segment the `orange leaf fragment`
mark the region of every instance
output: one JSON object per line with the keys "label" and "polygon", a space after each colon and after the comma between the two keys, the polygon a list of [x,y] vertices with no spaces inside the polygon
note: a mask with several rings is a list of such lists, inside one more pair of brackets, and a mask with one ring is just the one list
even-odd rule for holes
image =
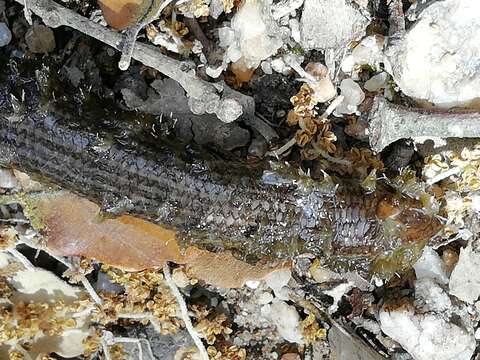
{"label": "orange leaf fragment", "polygon": [[106,21],[110,26],[118,30],[121,30],[138,23],[146,14],[150,7],[152,0],[98,0],[99,5]]}
{"label": "orange leaf fragment", "polygon": [[262,279],[272,272],[281,268],[292,267],[289,261],[283,262],[279,264],[258,265],[251,265],[243,261],[236,259],[230,252],[214,253],[193,247],[188,247],[185,254],[187,269],[187,273],[210,284],[223,288],[239,288],[245,285],[246,281],[258,281]]}
{"label": "orange leaf fragment", "polygon": [[248,281],[259,281],[271,272],[291,265],[289,261],[278,264],[263,264],[251,265],[235,258],[228,252],[214,253],[191,246],[182,253],[177,237],[177,232],[148,221],[129,215],[108,218],[102,215],[100,207],[91,201],[71,193],[62,191],[54,193],[45,193],[33,196],[28,200],[27,215],[34,223],[42,225],[48,252],[60,256],[81,256],[129,271],[137,271],[152,268],[162,268],[167,261],[179,264],[186,264],[189,274],[214,286],[225,288],[240,288]]}
{"label": "orange leaf fragment", "polygon": [[148,268],[161,268],[168,261],[179,263],[184,263],[176,237],[176,232],[136,217],[125,215],[114,218],[108,218],[102,217],[99,206],[85,199],[70,193],[62,193],[46,195],[36,197],[33,209],[35,219],[45,225],[46,243],[48,249],[54,254],[64,256],[81,256],[128,270],[142,270]]}

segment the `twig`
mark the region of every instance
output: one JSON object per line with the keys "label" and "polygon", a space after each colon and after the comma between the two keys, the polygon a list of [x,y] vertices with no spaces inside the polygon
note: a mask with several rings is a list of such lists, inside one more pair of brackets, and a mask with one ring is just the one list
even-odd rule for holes
{"label": "twig", "polygon": [[445,179],[453,175],[456,175],[460,173],[463,169],[462,167],[458,166],[438,174],[432,178],[429,179],[425,182],[429,185],[432,185]]}
{"label": "twig", "polygon": [[24,10],[24,15],[29,25],[33,25],[32,18],[30,9],[28,1],[29,2],[31,0],[23,0]]}
{"label": "twig", "polygon": [[[191,72],[185,69],[182,62],[172,59],[162,54],[156,47],[140,43],[135,43],[133,50],[132,57],[146,65],[156,69],[162,73],[178,82],[183,87],[190,97],[207,102],[211,102],[219,99],[216,89],[213,84],[209,83],[198,78]],[[42,18],[46,25],[53,28],[64,26],[70,27],[96,39],[118,50],[122,51],[122,44],[125,44],[125,36],[109,29],[86,18],[58,4],[51,0],[29,0],[29,9]],[[14,0],[23,5],[25,0]]]}
{"label": "twig", "polygon": [[11,248],[6,251],[9,253],[17,259],[27,270],[36,271],[36,269],[35,267],[24,255],[14,248]]}
{"label": "twig", "polygon": [[126,31],[126,37],[123,45],[121,51],[122,54],[119,63],[119,68],[122,70],[126,70],[129,68],[134,51],[135,47],[136,40],[140,31],[153,20],[159,17],[164,8],[170,4],[173,0],[165,0],[159,8],[155,13],[150,15],[145,19],[141,22],[132,27],[128,28]]}
{"label": "twig", "polygon": [[[95,290],[88,280],[83,274],[79,274],[79,277],[82,284],[92,299],[96,304],[101,305],[102,301],[98,294],[97,294]],[[49,254],[49,255],[66,266],[70,270],[78,273],[77,269],[69,262],[62,257],[54,255],[50,253]]]}
{"label": "twig", "polygon": [[188,310],[184,299],[177,287],[173,281],[171,275],[170,268],[167,262],[163,268],[164,277],[166,282],[177,301],[181,311],[182,320],[184,321],[186,328],[193,340],[198,349],[203,360],[209,360],[209,357],[204,345],[197,332],[194,328],[192,324],[191,320],[188,314]]}
{"label": "twig", "polygon": [[279,159],[279,157],[287,151],[293,146],[295,145],[296,141],[296,139],[294,135],[287,143],[286,142],[283,146],[276,150],[271,152],[270,154],[274,156],[278,159]]}
{"label": "twig", "polygon": [[399,37],[405,33],[405,18],[403,10],[403,5],[402,0],[389,0],[388,6],[389,14],[389,35],[393,37]]}

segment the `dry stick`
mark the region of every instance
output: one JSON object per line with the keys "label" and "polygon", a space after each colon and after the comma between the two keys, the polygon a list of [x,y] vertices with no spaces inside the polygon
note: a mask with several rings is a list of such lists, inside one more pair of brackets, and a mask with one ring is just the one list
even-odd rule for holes
{"label": "dry stick", "polygon": [[141,29],[143,29],[149,23],[153,20],[159,17],[161,13],[173,0],[164,0],[164,1],[157,11],[153,14],[149,16],[138,24],[126,30],[126,37],[121,52],[122,53],[121,58],[119,62],[119,66],[120,70],[127,70],[130,65],[132,56],[134,52],[136,40]]}
{"label": "dry stick", "polygon": [[401,139],[416,138],[480,138],[480,112],[466,112],[430,111],[423,109],[405,107],[388,102],[385,98],[379,96],[375,98],[369,114],[369,129],[368,127],[370,146],[377,152],[381,152],[385,147],[394,142]]}
{"label": "dry stick", "polygon": [[388,5],[389,15],[389,24],[390,28],[389,31],[389,35],[392,36],[399,37],[405,33],[406,26],[405,25],[405,18],[403,10],[403,5],[402,0],[390,0]]}
{"label": "dry stick", "polygon": [[31,13],[29,5],[29,0],[23,0],[24,10],[24,15],[29,25],[32,25],[32,20]]}
{"label": "dry stick", "polygon": [[[58,4],[51,0],[28,0],[29,10],[42,18],[46,25],[53,28],[64,26],[70,27],[96,39],[120,51],[125,43],[125,36],[109,29],[86,18]],[[193,73],[183,69],[185,65],[181,62],[170,58],[164,55],[156,48],[147,44],[135,43],[133,50],[132,57],[146,65],[156,69],[165,75],[175,80],[183,87],[190,97],[200,99],[205,102],[211,102],[219,98],[214,85],[200,79]],[[23,5],[25,0],[14,0]]]}
{"label": "dry stick", "polygon": [[203,360],[209,360],[208,354],[197,332],[193,326],[190,318],[188,314],[188,310],[184,299],[180,292],[175,284],[172,279],[169,265],[166,263],[163,268],[163,271],[166,282],[177,301],[179,305],[181,313],[182,319],[184,322],[186,328],[193,340],[198,349]]}

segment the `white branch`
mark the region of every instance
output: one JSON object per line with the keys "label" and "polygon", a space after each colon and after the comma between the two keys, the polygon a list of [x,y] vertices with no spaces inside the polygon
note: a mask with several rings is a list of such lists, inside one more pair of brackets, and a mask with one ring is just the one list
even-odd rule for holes
{"label": "white branch", "polygon": [[166,263],[163,268],[164,277],[166,282],[177,301],[180,308],[182,319],[184,321],[186,328],[193,340],[198,349],[203,360],[209,360],[209,357],[204,345],[197,332],[193,326],[191,320],[189,316],[187,307],[184,299],[180,292],[175,284],[172,279],[169,265]]}

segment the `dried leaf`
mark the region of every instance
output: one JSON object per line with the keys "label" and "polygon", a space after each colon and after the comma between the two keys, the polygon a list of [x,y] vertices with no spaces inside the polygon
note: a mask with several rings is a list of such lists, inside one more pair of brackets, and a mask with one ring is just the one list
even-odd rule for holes
{"label": "dried leaf", "polygon": [[226,288],[237,288],[241,287],[248,281],[257,281],[262,279],[273,271],[290,266],[289,262],[276,265],[257,265],[253,266],[244,262],[234,258],[233,255],[227,252],[223,253],[214,253],[192,247],[187,249],[185,256],[187,264],[187,272],[191,275],[219,287]]}
{"label": "dried leaf", "polygon": [[229,253],[213,253],[193,247],[188,247],[183,255],[178,243],[175,231],[129,215],[124,215],[114,218],[103,218],[99,206],[83,198],[68,192],[58,192],[33,196],[28,200],[27,213],[32,222],[44,225],[42,230],[46,237],[46,246],[51,253],[62,256],[80,256],[91,259],[126,270],[138,270],[160,268],[168,261],[187,265],[188,271],[192,276],[218,287],[229,288],[242,287],[248,280],[260,280],[272,271],[290,265],[285,263],[278,265],[259,265],[253,266],[236,259]]}
{"label": "dried leaf", "polygon": [[102,11],[106,21],[110,26],[118,30],[124,29],[128,27],[133,26],[142,21],[145,21],[149,17],[155,15],[157,10],[163,1],[160,0],[97,0]]}
{"label": "dried leaf", "polygon": [[122,216],[115,218],[105,218],[101,215],[99,206],[85,199],[70,193],[60,192],[54,194],[39,196],[32,199],[33,204],[29,215],[45,225],[45,231],[48,249],[55,254],[63,256],[82,256],[125,269],[140,270],[147,268],[162,267],[166,261],[183,262],[175,231],[161,227],[147,221],[131,216]]}

